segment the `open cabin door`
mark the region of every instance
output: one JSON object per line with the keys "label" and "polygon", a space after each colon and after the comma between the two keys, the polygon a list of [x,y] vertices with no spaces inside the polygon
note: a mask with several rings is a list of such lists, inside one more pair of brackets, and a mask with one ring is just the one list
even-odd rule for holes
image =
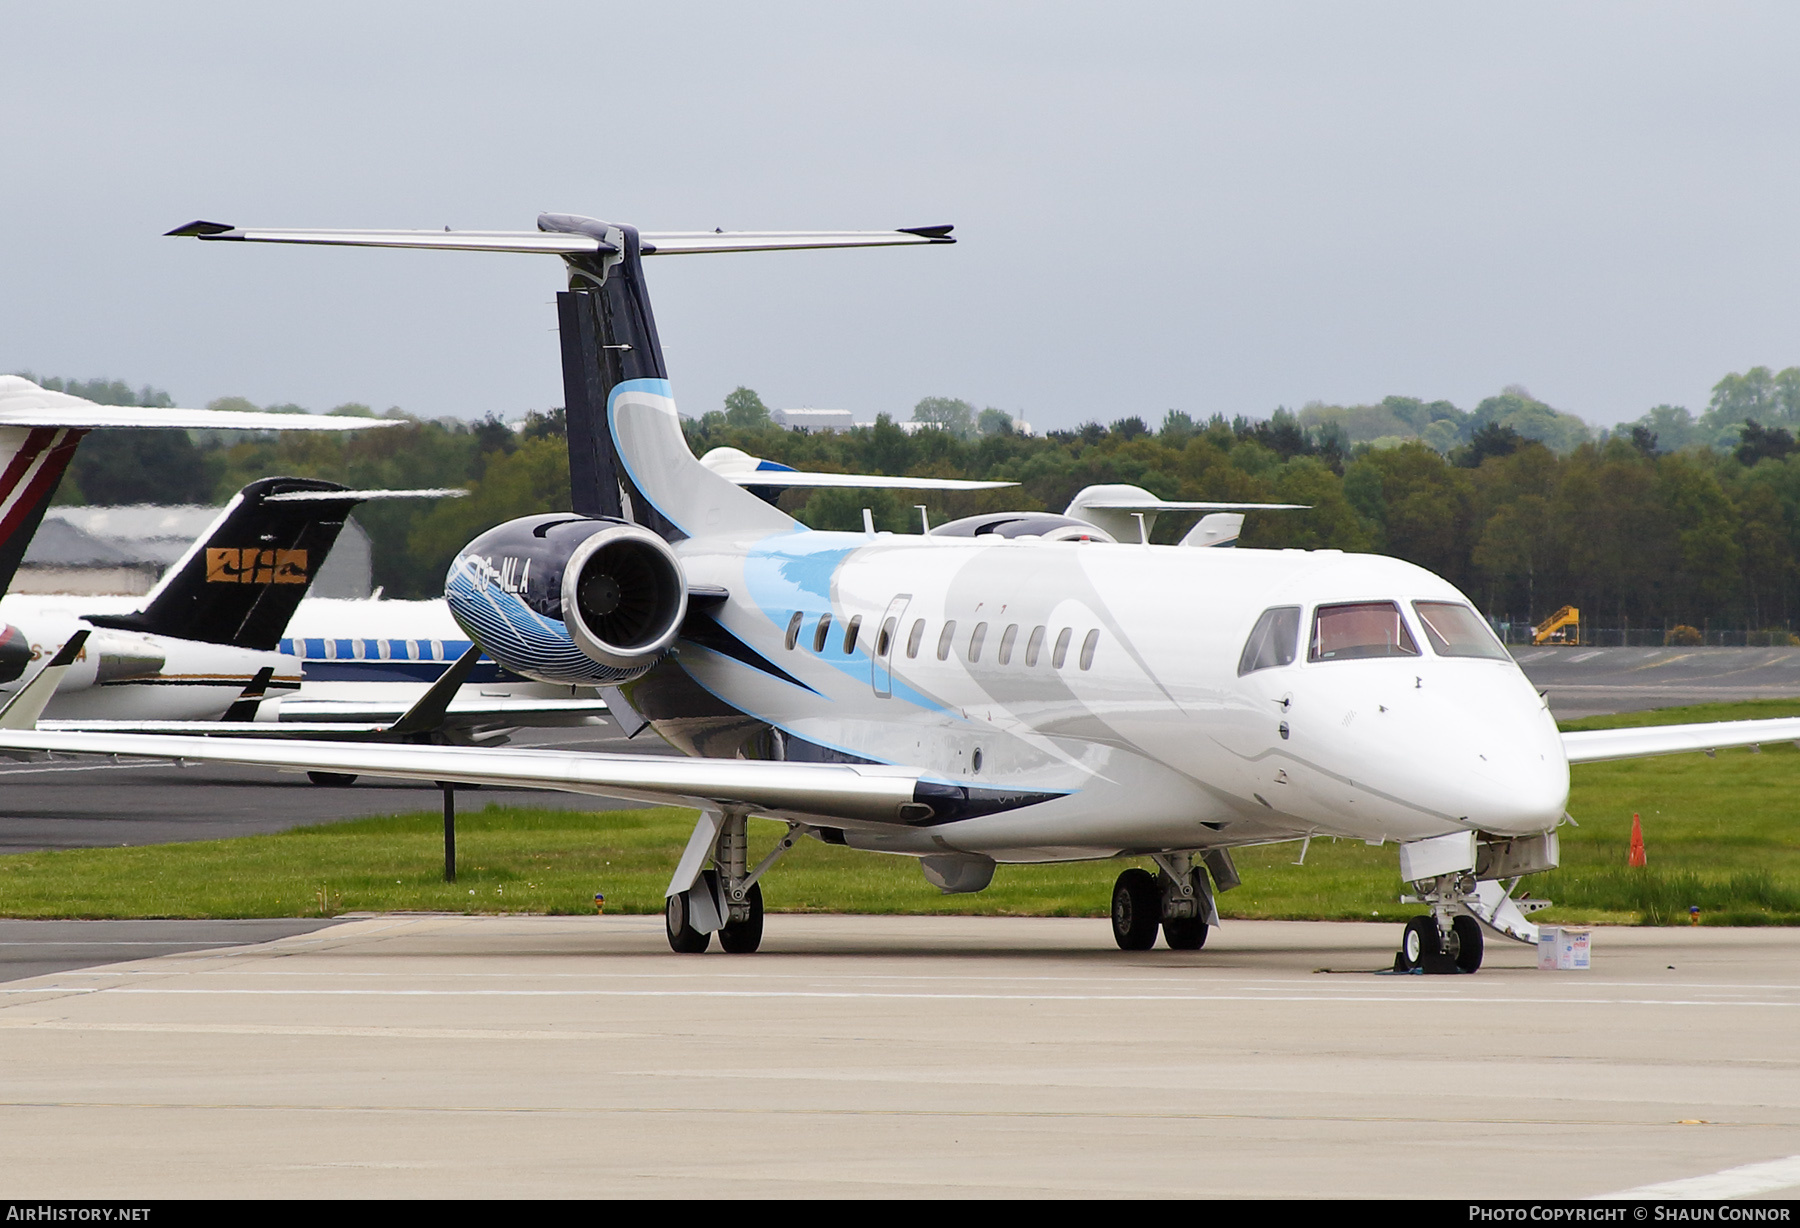
{"label": "open cabin door", "polygon": [[872,683],[875,696],[882,698],[890,698],[892,687],[892,661],[900,635],[900,630],[904,612],[911,598],[909,594],[897,595],[891,602],[876,629],[874,649],[872,656]]}

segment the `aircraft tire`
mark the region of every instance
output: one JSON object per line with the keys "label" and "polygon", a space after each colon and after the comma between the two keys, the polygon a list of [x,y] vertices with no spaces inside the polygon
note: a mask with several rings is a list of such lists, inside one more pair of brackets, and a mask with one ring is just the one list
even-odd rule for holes
{"label": "aircraft tire", "polygon": [[1113,933],[1118,946],[1125,950],[1148,950],[1153,948],[1161,921],[1161,893],[1155,877],[1139,867],[1122,872],[1116,882],[1112,900],[1111,915]]}
{"label": "aircraft tire", "polygon": [[665,916],[666,932],[671,949],[677,953],[696,954],[704,952],[710,944],[710,934],[697,931],[688,922],[688,892],[682,892],[665,899]]}
{"label": "aircraft tire", "polygon": [[1395,971],[1409,972],[1416,968],[1428,968],[1440,955],[1440,944],[1436,924],[1432,916],[1413,917],[1407,922],[1403,935],[1401,947],[1396,956]]}
{"label": "aircraft tire", "polygon": [[356,774],[319,771],[307,771],[306,776],[313,785],[345,787],[353,784],[358,778]]}
{"label": "aircraft tire", "polygon": [[1464,973],[1474,973],[1481,967],[1484,951],[1484,938],[1480,925],[1474,918],[1464,914],[1453,918],[1452,929],[1458,940],[1458,946],[1455,962],[1458,969]]}
{"label": "aircraft tire", "polygon": [[1204,947],[1209,927],[1204,919],[1196,917],[1162,921],[1163,938],[1171,950],[1198,950]]}
{"label": "aircraft tire", "polygon": [[753,883],[746,897],[751,914],[743,920],[727,922],[718,932],[721,948],[728,953],[754,953],[758,948],[762,937],[764,914],[760,883]]}

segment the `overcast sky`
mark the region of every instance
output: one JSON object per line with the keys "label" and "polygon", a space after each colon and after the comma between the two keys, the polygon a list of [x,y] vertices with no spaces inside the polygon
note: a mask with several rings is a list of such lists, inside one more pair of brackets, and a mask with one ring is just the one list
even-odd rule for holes
{"label": "overcast sky", "polygon": [[696,415],[746,383],[772,404],[907,415],[921,396],[955,395],[1054,427],[1168,410],[1262,416],[1280,405],[1369,402],[1392,392],[1471,405],[1511,383],[1599,424],[1633,418],[1660,401],[1700,408],[1725,372],[1800,364],[1800,6],[1789,4],[713,4],[35,4],[0,0],[0,369],[154,383],[189,405],[230,394],[321,409],[352,400],[432,415],[516,414],[562,401],[552,297],[562,278],[555,257],[246,247],[158,237],[195,217],[245,225],[530,229],[539,210],[582,213],[645,228],[864,228],[955,223],[955,248],[687,257],[646,262],[677,400]]}

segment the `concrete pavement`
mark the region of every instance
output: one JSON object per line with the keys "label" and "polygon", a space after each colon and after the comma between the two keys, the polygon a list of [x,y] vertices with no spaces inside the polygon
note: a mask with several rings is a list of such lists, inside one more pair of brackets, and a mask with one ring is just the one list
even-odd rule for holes
{"label": "concrete pavement", "polygon": [[1538,973],[1530,948],[1496,944],[1476,977],[1384,977],[1397,926],[1229,921],[1202,952],[1119,953],[1098,920],[772,916],[760,955],[672,956],[657,918],[378,916],[256,946],[202,950],[0,984],[0,1184],[8,1197],[359,1196],[907,1196],[962,1197],[1237,1196],[1566,1197],[1599,1194],[1772,1161],[1800,1152],[1800,931],[1765,929],[1601,930],[1590,973]]}

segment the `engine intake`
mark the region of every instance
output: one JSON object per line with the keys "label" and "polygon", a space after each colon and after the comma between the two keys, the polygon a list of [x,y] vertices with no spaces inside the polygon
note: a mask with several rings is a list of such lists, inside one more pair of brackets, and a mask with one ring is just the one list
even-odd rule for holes
{"label": "engine intake", "polygon": [[674,642],[687,610],[687,587],[679,560],[661,537],[635,525],[610,525],[586,539],[571,554],[563,572],[561,589],[563,620],[575,645],[592,660],[615,669],[631,670],[648,666]]}

